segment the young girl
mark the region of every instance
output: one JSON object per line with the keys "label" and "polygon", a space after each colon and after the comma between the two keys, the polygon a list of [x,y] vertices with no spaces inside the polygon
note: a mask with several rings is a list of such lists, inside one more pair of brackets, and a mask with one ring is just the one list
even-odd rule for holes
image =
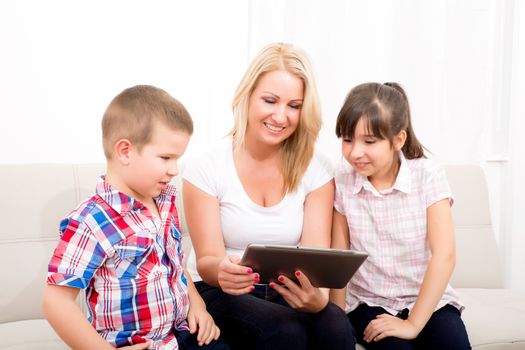
{"label": "young girl", "polygon": [[332,244],[334,248],[351,248],[368,252],[369,256],[348,285],[346,292],[346,305],[344,290],[332,291],[332,300],[346,311],[356,332],[358,342],[363,343],[367,349],[471,349],[460,313],[463,307],[454,291],[448,283],[455,264],[455,250],[454,229],[451,217],[452,196],[443,168],[425,157],[423,149],[412,129],[408,101],[404,90],[396,83],[365,83],[351,90],[337,118],[336,135],[342,139],[342,154],[351,167],[336,175],[335,209],[333,221]]}

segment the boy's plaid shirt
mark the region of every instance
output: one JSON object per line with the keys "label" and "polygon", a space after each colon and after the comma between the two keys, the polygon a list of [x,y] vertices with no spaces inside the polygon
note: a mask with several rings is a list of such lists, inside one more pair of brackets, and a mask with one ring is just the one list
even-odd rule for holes
{"label": "boy's plaid shirt", "polygon": [[175,201],[176,189],[171,185],[155,199],[161,218],[152,217],[150,211],[139,201],[113,189],[102,177],[96,186],[96,194],[82,203],[60,223],[61,237],[49,264],[47,283],[85,289],[89,320],[101,336],[113,345],[118,347],[142,342],[146,339],[154,339],[156,349],[164,348],[179,349],[173,331],[189,329],[186,321],[189,307],[187,284],[182,265],[183,252]]}

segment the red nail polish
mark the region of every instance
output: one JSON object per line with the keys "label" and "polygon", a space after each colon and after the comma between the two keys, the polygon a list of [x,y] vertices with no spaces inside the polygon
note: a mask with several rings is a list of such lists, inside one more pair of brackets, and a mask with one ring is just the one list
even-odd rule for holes
{"label": "red nail polish", "polygon": [[295,274],[298,278],[301,274],[300,271],[296,271]]}
{"label": "red nail polish", "polygon": [[251,268],[248,268],[247,271],[247,273],[251,274],[253,271]]}
{"label": "red nail polish", "polygon": [[253,286],[250,287],[250,292],[254,291],[255,287]]}
{"label": "red nail polish", "polygon": [[269,285],[271,288],[274,288],[275,284],[272,282],[270,282]]}
{"label": "red nail polish", "polygon": [[278,279],[278,281],[283,282],[284,282],[284,277],[283,276],[279,276]]}

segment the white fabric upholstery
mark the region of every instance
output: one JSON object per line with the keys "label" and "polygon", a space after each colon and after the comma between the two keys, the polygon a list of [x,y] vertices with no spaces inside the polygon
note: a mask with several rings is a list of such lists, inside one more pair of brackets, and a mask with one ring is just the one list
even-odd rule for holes
{"label": "white fabric upholstery", "polygon": [[446,167],[447,175],[455,200],[452,211],[456,231],[457,251],[457,261],[451,284],[456,288],[499,288],[503,287],[503,282],[498,250],[492,227],[487,188],[483,171],[479,166],[471,165],[450,165]]}
{"label": "white fabric upholstery", "polygon": [[[1,189],[0,211],[2,226],[0,233],[0,272],[3,280],[0,297],[0,349],[20,350],[39,349],[50,350],[67,349],[44,319],[40,310],[41,293],[45,280],[47,264],[57,240],[59,220],[94,190],[97,177],[105,171],[103,165],[45,164],[29,164],[25,165],[0,165],[0,183]],[[525,292],[502,289],[502,280],[497,247],[491,225],[487,191],[483,172],[480,167],[467,165],[447,166],[448,177],[456,200],[453,209],[457,238],[457,264],[452,281],[466,307],[463,317],[474,349],[489,350],[525,349]],[[191,249],[180,195],[177,204],[187,247]],[[180,178],[173,180],[180,190]]]}

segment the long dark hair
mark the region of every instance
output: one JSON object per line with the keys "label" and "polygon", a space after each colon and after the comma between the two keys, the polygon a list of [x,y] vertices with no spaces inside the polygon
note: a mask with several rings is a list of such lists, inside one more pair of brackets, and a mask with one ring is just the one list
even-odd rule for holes
{"label": "long dark hair", "polygon": [[404,90],[398,83],[392,82],[383,84],[375,83],[365,83],[357,86],[352,89],[347,96],[337,118],[336,127],[336,134],[338,138],[343,137],[353,138],[356,126],[361,117],[365,118],[368,124],[368,128],[372,133],[376,137],[389,140],[392,145],[394,137],[401,131],[405,130],[407,137],[405,143],[402,148],[402,152],[407,159],[425,158],[424,148],[417,138],[413,130],[408,99]]}

